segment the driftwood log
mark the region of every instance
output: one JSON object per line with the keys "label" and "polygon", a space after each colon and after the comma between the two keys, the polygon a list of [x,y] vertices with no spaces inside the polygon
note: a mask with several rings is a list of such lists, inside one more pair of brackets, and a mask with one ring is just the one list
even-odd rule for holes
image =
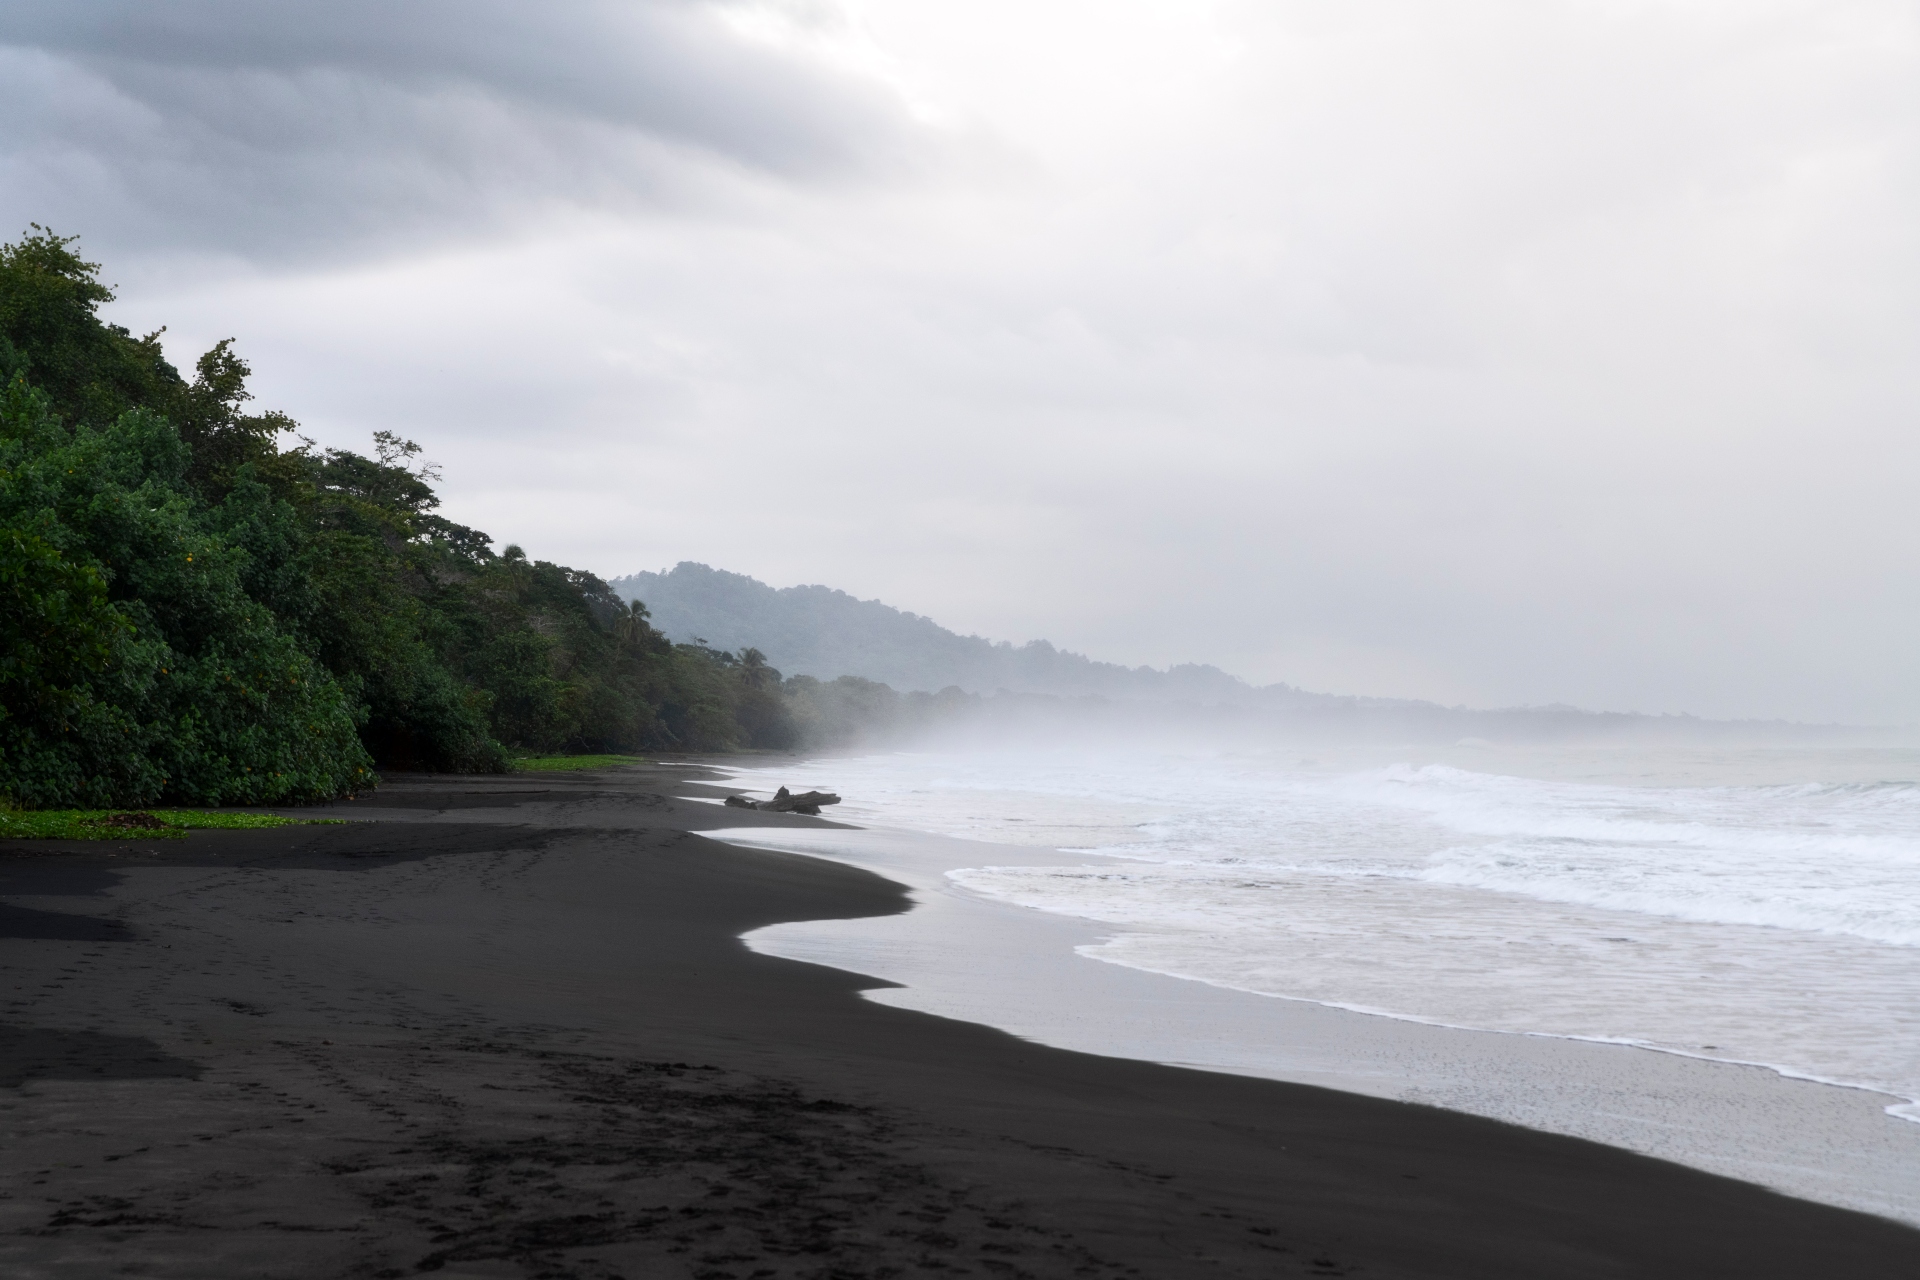
{"label": "driftwood log", "polygon": [[841,798],[837,794],[818,791],[811,791],[794,795],[783,785],[771,800],[755,801],[741,795],[729,795],[725,801],[726,806],[777,812],[791,812],[806,815],[818,815],[821,807],[841,803]]}

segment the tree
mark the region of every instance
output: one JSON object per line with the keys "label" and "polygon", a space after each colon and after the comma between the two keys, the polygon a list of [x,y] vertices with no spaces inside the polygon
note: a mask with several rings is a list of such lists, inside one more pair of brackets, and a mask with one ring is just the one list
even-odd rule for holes
{"label": "tree", "polygon": [[210,802],[315,800],[366,785],[373,763],[450,770],[503,769],[512,750],[586,752],[792,746],[799,737],[779,676],[756,650],[734,654],[671,644],[594,574],[529,557],[439,515],[438,471],[416,443],[388,430],[374,433],[372,456],[312,446],[284,413],[251,411],[250,367],[227,338],[200,357],[190,383],[162,358],[158,332],[139,339],[97,315],[114,294],[68,239],[36,226],[15,245],[0,246],[0,605],[0,787],[29,804],[146,804],[166,797]]}
{"label": "tree", "polygon": [[169,421],[145,409],[126,412],[107,428],[62,423],[47,397],[16,376],[0,401],[0,555],[4,557],[9,611],[4,633],[7,717],[0,724],[0,787],[20,802],[39,805],[145,804],[168,798],[208,803],[273,803],[327,798],[365,784],[372,766],[356,735],[353,709],[340,686],[242,585],[251,560],[232,533],[275,513],[250,492],[236,504],[212,509],[186,487],[190,452]]}

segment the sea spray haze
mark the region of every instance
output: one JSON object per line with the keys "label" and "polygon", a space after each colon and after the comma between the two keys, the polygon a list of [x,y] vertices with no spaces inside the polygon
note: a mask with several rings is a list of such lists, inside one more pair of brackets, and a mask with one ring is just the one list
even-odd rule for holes
{"label": "sea spray haze", "polygon": [[1109,924],[1112,934],[1082,952],[1098,959],[1268,995],[1462,1027],[1619,1041],[1881,1090],[1900,1114],[1920,1090],[1920,784],[1920,752],[1904,749],[1576,747],[1523,749],[1178,751],[1084,746],[1047,751],[957,751],[827,760],[780,776],[801,786],[830,781],[850,798],[838,817],[1009,844],[1085,850],[1111,856],[1084,866],[1023,866],[1003,848],[952,878],[973,893]]}

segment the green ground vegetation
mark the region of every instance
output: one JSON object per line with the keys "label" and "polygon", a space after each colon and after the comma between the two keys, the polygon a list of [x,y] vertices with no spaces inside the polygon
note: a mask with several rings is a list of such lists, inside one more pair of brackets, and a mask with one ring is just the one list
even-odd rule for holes
{"label": "green ground vegetation", "polygon": [[253,411],[246,364],[230,340],[217,343],[185,375],[165,360],[157,333],[137,336],[98,315],[114,295],[69,239],[38,228],[0,250],[0,797],[32,809],[292,804],[346,796],[373,784],[377,767],[502,772],[518,757],[619,756],[660,749],[701,752],[794,748],[826,702],[799,697],[759,655],[672,644],[594,574],[538,559],[438,515],[437,475],[409,440],[378,432],[368,455],[313,446],[285,413]]}
{"label": "green ground vegetation", "polygon": [[575,754],[544,756],[516,756],[511,763],[515,771],[541,772],[594,770],[646,763],[644,757],[615,754]]}
{"label": "green ground vegetation", "polygon": [[76,839],[91,840],[183,838],[188,830],[212,829],[231,830],[259,829],[308,824],[338,824],[342,819],[297,819],[274,815],[243,812],[167,809],[133,812],[76,809],[40,810],[0,809],[0,839]]}

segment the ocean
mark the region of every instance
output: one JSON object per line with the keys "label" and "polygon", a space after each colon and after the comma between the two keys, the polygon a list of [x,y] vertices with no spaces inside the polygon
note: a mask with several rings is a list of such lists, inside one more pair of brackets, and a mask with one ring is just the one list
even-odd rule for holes
{"label": "ocean", "polygon": [[1097,926],[1074,950],[1092,960],[1249,993],[1453,1028],[1624,1044],[1675,1055],[1762,1066],[1787,1076],[1875,1091],[1890,1115],[1920,1122],[1920,752],[1903,749],[1500,748],[1468,744],[1440,751],[1366,749],[1205,752],[1116,747],[1014,751],[901,752],[814,760],[797,767],[740,771],[743,787],[828,786],[848,797],[831,818],[979,842],[979,863],[944,870],[953,891]]}

